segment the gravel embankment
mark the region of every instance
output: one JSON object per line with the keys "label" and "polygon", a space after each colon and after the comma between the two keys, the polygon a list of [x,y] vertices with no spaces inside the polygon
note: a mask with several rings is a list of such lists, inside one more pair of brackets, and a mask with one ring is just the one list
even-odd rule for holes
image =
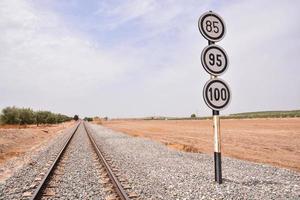
{"label": "gravel embankment", "polygon": [[84,129],[83,124],[81,124],[73,137],[62,158],[60,161],[59,168],[54,173],[55,175],[51,177],[51,182],[47,185],[55,185],[55,188],[50,189],[51,193],[56,194],[52,197],[44,198],[41,199],[95,199],[99,200],[104,199],[106,195],[105,193],[103,184],[100,183],[101,179],[101,173],[99,169],[99,162],[92,146]]}
{"label": "gravel embankment", "polygon": [[230,158],[222,158],[224,183],[220,186],[214,182],[213,156],[196,153],[188,153],[170,149],[159,143],[142,138],[132,137],[108,129],[101,126],[89,124],[95,139],[105,153],[109,154],[117,168],[125,175],[136,193],[140,195],[141,199],[241,199],[300,199],[300,174],[289,170],[274,167]]}
{"label": "gravel embankment", "polygon": [[39,151],[35,152],[31,152],[30,151],[31,155],[25,155],[30,157],[29,160],[31,160],[20,169],[14,173],[14,175],[9,178],[3,183],[0,184],[0,200],[15,199],[21,199],[24,192],[30,191],[30,187],[36,177],[40,174],[48,160],[52,156],[58,153],[62,146],[66,140],[74,130],[76,126],[71,126],[73,127],[67,129],[63,131],[65,133],[61,134],[49,141],[48,145],[42,147]]}

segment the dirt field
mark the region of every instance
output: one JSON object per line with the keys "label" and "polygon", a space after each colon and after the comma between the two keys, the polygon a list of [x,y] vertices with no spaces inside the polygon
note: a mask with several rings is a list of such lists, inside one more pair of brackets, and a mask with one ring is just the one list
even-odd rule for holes
{"label": "dirt field", "polygon": [[[281,119],[229,119],[221,121],[222,141],[222,151],[225,156],[262,163],[266,163],[295,170],[300,172],[300,118],[283,118]],[[201,152],[211,154],[213,153],[213,139],[212,120],[168,120],[133,120],[113,121],[104,121],[103,125],[118,131],[121,131],[133,136],[139,136],[149,138],[163,143],[173,148],[191,152]]]}
{"label": "dirt field", "polygon": [[[54,137],[58,134],[60,130],[64,129],[74,124],[74,122],[68,122],[61,124],[57,125],[45,126],[41,126],[37,127],[36,125],[25,126],[19,127],[20,126],[10,125],[0,126],[0,181],[2,181],[9,177],[14,171],[23,165],[27,161],[23,159],[23,156],[26,152],[38,150],[41,146],[43,144],[47,143],[48,140]],[[6,162],[14,158],[18,158],[14,160],[14,164],[7,169],[7,167],[2,168]]]}
{"label": "dirt field", "polygon": [[61,130],[72,125],[74,122],[64,123],[59,125],[45,126],[38,126],[34,125],[26,127],[25,126],[21,127],[9,125],[4,126],[0,126],[0,165],[9,159],[15,157],[20,156],[26,152],[35,148],[45,141],[53,137]]}

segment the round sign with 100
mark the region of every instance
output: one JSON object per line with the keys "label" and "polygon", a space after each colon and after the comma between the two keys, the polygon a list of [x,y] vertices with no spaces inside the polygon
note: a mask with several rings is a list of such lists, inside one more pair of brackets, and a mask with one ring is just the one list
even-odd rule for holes
{"label": "round sign with 100", "polygon": [[208,106],[209,107],[214,110],[221,110],[225,108],[229,103],[231,98],[231,93],[229,87],[223,80],[218,78],[216,78],[209,80],[205,85],[203,91],[203,95],[205,102]]}
{"label": "round sign with 100", "polygon": [[201,54],[201,62],[204,68],[209,74],[217,76],[222,74],[226,71],[228,64],[228,57],[224,49],[219,46],[215,45],[210,45],[205,48],[204,49]]}

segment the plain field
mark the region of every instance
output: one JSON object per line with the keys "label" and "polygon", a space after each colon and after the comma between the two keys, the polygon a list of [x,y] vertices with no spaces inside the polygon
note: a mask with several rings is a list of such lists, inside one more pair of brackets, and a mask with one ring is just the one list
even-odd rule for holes
{"label": "plain field", "polygon": [[[223,155],[240,159],[261,163],[265,163],[298,171],[300,171],[300,118],[276,118],[272,119],[225,119],[221,120],[222,145],[222,151]],[[109,128],[126,133],[133,136],[146,137],[164,143],[172,148],[192,152],[200,152],[209,154],[213,154],[213,137],[212,120],[111,120],[109,121],[103,121],[103,125]]]}
{"label": "plain field", "polygon": [[[38,127],[35,125],[22,126],[14,125],[1,125],[0,128],[0,182],[6,179],[13,174],[14,171],[21,167],[24,163],[28,162],[24,156],[27,152],[34,151],[38,151],[42,146],[47,144],[51,139],[62,133],[61,131],[75,124],[72,122],[66,122],[61,124],[55,125],[40,126]],[[13,159],[13,163],[5,167],[5,163]]]}

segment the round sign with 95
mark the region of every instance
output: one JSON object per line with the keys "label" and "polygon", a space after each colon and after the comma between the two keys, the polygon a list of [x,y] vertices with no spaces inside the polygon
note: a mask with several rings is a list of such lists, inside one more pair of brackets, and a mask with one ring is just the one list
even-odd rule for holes
{"label": "round sign with 95", "polygon": [[215,45],[210,45],[205,48],[204,49],[201,54],[201,62],[205,70],[210,74],[216,76],[218,76],[222,74],[226,71],[228,64],[228,57],[224,49],[219,46]]}
{"label": "round sign with 95", "polygon": [[214,110],[218,110],[216,111],[222,110],[228,105],[229,105],[231,98],[231,93],[229,87],[223,80],[218,78],[216,78],[209,80],[205,85],[203,90],[203,94],[204,100],[208,107],[209,107]]}

